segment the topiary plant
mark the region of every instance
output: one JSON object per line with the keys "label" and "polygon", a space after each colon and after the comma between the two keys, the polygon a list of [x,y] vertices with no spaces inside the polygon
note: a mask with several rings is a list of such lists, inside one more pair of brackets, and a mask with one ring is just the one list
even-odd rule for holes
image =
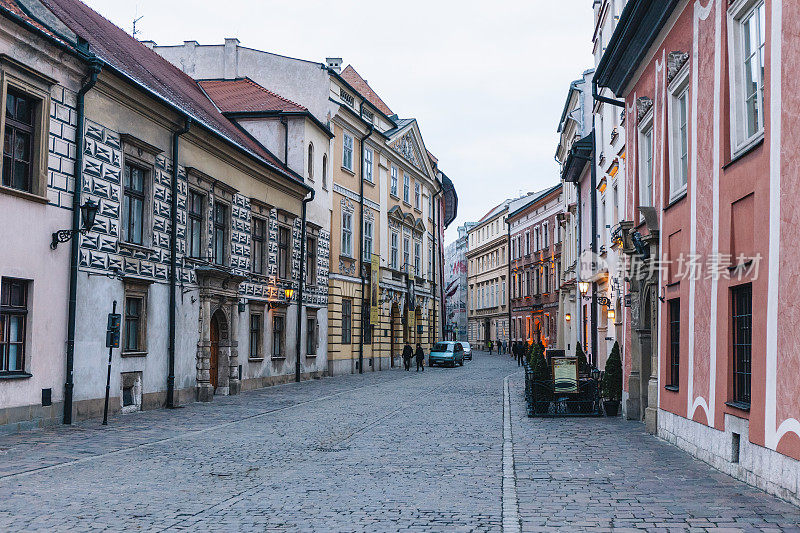
{"label": "topiary plant", "polygon": [[580,341],[576,345],[576,356],[578,368],[578,373],[585,376],[589,371],[589,365],[585,354],[583,350]]}
{"label": "topiary plant", "polygon": [[602,394],[605,399],[615,401],[620,401],[622,396],[622,368],[619,344],[615,342],[606,364],[601,386],[602,390]]}
{"label": "topiary plant", "polygon": [[548,408],[547,402],[552,401],[552,376],[542,349],[538,344],[531,344],[529,362],[535,385],[533,393],[533,398],[536,402],[535,409],[538,412],[546,412]]}

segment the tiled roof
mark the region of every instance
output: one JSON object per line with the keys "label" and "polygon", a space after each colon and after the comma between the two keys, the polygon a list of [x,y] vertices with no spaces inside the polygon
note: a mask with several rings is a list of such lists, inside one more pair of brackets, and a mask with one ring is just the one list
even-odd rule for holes
{"label": "tiled roof", "polygon": [[44,26],[34,19],[29,16],[18,6],[14,0],[0,0],[0,8],[5,10],[22,19],[26,22],[32,25],[51,36],[63,42],[63,40],[56,35],[49,29]]}
{"label": "tiled roof", "polygon": [[87,41],[91,51],[106,63],[150,92],[154,93],[221,136],[253,154],[282,174],[292,179],[298,179],[285,170],[280,162],[261,145],[243,133],[230,121],[221,114],[192,78],[111,22],[78,0],[39,0],[46,7],[72,31]]}
{"label": "tiled roof", "polygon": [[298,112],[308,112],[307,108],[272,92],[248,78],[241,78],[229,80],[202,80],[198,82],[206,93],[220,109],[223,113],[281,111]]}
{"label": "tiled roof", "polygon": [[385,115],[390,116],[394,114],[388,106],[373,90],[369,85],[357,72],[350,64],[341,72],[341,77],[354,88],[368,101]]}

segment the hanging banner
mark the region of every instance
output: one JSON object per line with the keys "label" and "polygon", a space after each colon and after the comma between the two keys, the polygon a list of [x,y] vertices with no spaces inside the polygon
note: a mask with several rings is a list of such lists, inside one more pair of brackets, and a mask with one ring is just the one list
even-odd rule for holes
{"label": "hanging banner", "polygon": [[372,254],[371,261],[370,284],[370,325],[377,326],[379,322],[379,276],[380,256],[376,254]]}

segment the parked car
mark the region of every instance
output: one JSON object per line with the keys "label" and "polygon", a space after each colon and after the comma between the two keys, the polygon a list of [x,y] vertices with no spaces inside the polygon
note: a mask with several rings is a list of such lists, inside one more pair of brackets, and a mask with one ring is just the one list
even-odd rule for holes
{"label": "parked car", "polygon": [[467,360],[472,360],[472,353],[470,344],[466,341],[456,341],[460,343],[463,349],[464,355],[464,359]]}
{"label": "parked car", "polygon": [[460,342],[451,341],[440,342],[435,344],[429,356],[429,366],[442,365],[453,367],[457,364],[463,367],[464,361],[464,349]]}

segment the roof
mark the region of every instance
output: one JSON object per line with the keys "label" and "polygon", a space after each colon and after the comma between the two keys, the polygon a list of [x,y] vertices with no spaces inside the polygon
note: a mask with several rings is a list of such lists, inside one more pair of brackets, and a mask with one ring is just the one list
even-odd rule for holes
{"label": "roof", "polygon": [[228,80],[201,80],[197,82],[223,113],[243,113],[254,112],[283,111],[304,113],[308,111],[307,108],[272,92],[248,78],[240,78]]}
{"label": "roof", "polygon": [[355,89],[369,102],[384,114],[389,116],[394,114],[388,106],[350,64],[339,74],[343,79]]}
{"label": "roof", "polygon": [[37,20],[32,17],[22,9],[20,7],[14,0],[0,0],[0,8],[10,13],[15,17],[21,19],[45,33],[49,36],[59,41],[64,44],[68,44],[66,40],[62,38]]}
{"label": "roof", "polygon": [[[513,217],[525,209],[538,202],[542,200],[548,196],[562,188],[562,183],[559,183],[553,186],[538,193],[534,193],[531,198],[522,205],[514,210],[513,212],[509,213],[508,217],[509,219]],[[511,208],[516,206],[510,206]]]}
{"label": "roof", "polygon": [[287,170],[268,150],[244,133],[221,113],[192,78],[111,22],[78,0],[38,0],[70,30],[87,41],[90,50],[99,58],[123,76],[207,128],[212,132],[258,159],[289,179],[303,181]]}
{"label": "roof", "polygon": [[446,228],[454,221],[457,216],[458,208],[458,197],[454,185],[448,176],[442,172],[440,172],[442,179],[442,186],[444,197],[444,215],[443,226]]}
{"label": "roof", "polygon": [[678,4],[680,0],[629,0],[621,14],[615,30],[596,69],[594,80],[598,86],[610,88],[614,94],[621,95],[650,48]]}
{"label": "roof", "polygon": [[563,167],[561,176],[563,181],[577,183],[580,179],[584,169],[588,165],[591,160],[594,147],[594,133],[589,133],[588,135],[580,139],[573,144]]}

